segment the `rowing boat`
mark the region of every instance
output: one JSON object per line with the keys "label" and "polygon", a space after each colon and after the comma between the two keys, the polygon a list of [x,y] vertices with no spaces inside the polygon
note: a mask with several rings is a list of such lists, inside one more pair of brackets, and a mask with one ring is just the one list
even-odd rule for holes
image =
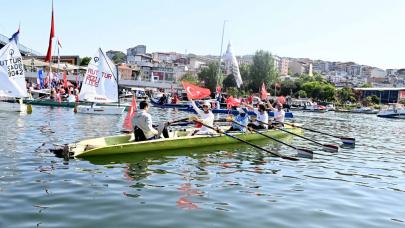
{"label": "rowing boat", "polygon": [[[155,140],[136,142],[130,142],[131,134],[125,134],[84,140],[73,144],[69,145],[69,152],[75,157],[81,157],[105,155],[112,155],[130,153],[171,150],[177,149],[199,147],[205,147],[209,146],[239,143],[238,141],[222,134],[200,135],[188,136],[190,132],[195,129],[190,129],[186,130],[174,130],[170,132],[170,137]],[[246,133],[236,132],[232,134],[246,141],[262,140],[268,138],[256,133]],[[290,135],[282,131],[271,129],[273,130],[265,130],[261,133],[280,139]],[[298,128],[288,127],[290,132],[291,131],[298,134],[302,134],[302,130]]]}
{"label": "rowing boat", "polygon": [[[42,106],[61,107],[74,108],[75,106],[75,102],[62,101],[60,102],[55,100],[47,99],[26,99],[22,101],[26,104],[37,105]],[[127,103],[122,103],[124,104],[119,104],[123,107],[125,107],[125,111],[128,111],[130,105]],[[89,102],[77,102],[78,105],[91,105],[91,103]],[[110,103],[106,104],[103,104],[103,106],[117,106],[117,104],[115,103],[108,104]]]}

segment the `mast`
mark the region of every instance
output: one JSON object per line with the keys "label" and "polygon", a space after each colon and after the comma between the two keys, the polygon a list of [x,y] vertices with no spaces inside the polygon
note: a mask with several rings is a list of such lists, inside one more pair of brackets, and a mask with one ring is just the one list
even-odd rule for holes
{"label": "mast", "polygon": [[223,41],[225,28],[226,20],[224,20],[223,24],[222,35],[221,44],[219,58],[218,68],[217,75],[217,86],[219,85],[220,79],[221,62],[222,55]]}
{"label": "mast", "polygon": [[118,105],[120,108],[120,104],[119,91],[120,91],[119,88],[119,74],[118,63],[116,66],[117,81],[117,89],[118,101]]}

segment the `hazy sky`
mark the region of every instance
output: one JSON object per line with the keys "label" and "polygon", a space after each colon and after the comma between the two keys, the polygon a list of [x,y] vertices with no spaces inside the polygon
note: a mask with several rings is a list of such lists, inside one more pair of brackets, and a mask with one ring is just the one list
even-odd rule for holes
{"label": "hazy sky", "polygon": [[[142,44],[147,45],[147,52],[160,51],[174,51],[182,53],[209,54],[219,55],[223,20],[227,20],[225,31],[224,50],[229,39],[237,55],[251,54],[260,49],[267,50],[280,56],[297,57],[337,61],[354,61],[358,63],[385,68],[405,68],[405,0],[247,0],[85,0],[54,0],[56,35],[60,37],[63,48],[61,55],[76,54],[83,56],[93,55],[99,46],[106,51],[112,49],[126,52],[127,48]],[[47,50],[50,26],[51,10],[51,0],[0,0],[1,12],[0,33],[10,37],[21,23],[20,43],[45,54]]]}

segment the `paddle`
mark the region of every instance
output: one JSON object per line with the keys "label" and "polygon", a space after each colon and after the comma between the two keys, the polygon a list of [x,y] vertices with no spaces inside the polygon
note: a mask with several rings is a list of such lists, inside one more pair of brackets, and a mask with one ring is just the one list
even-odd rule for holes
{"label": "paddle", "polygon": [[[293,135],[304,139],[312,142],[323,147],[324,149],[325,150],[333,152],[338,152],[339,147],[337,145],[331,144],[323,144],[318,142],[314,140],[289,131],[281,128],[277,128],[277,129],[282,131]],[[272,125],[261,121],[256,120],[258,122],[270,126]]]}
{"label": "paddle", "polygon": [[296,161],[300,159],[283,155],[281,155],[279,154],[266,149],[254,144],[239,138],[233,135],[226,132],[224,132],[219,129],[205,124],[197,120],[193,120],[194,122],[199,123],[204,126],[217,132],[220,133],[244,143],[256,148],[264,151],[278,157],[289,160]]}
{"label": "paddle", "polygon": [[313,157],[313,151],[310,150],[305,148],[299,148],[284,142],[275,138],[265,134],[257,130],[247,126],[244,126],[234,121],[231,122],[233,123],[240,126],[245,127],[251,131],[261,135],[265,137],[269,138],[277,142],[287,146],[296,150],[297,150],[298,154],[304,155],[306,157]]}
{"label": "paddle", "polygon": [[[355,138],[349,137],[338,136],[327,133],[322,132],[312,129],[304,127],[289,123],[285,123],[284,121],[284,125],[285,124],[295,127],[310,131],[317,133],[326,135],[332,137],[339,138],[344,144],[348,144],[352,145],[355,144]],[[281,123],[278,121],[274,121],[279,123]]]}
{"label": "paddle", "polygon": [[[187,121],[189,120],[188,116],[187,118],[183,118],[171,121],[166,122],[162,125],[168,124],[166,125],[168,126],[175,123],[180,122]],[[123,129],[120,131],[123,133],[131,133],[132,131],[133,130]]]}

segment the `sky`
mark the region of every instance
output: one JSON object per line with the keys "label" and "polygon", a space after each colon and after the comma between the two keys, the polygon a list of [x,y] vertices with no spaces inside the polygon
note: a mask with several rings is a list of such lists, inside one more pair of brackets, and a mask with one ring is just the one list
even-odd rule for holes
{"label": "sky", "polygon": [[[155,51],[219,55],[221,47],[222,26],[226,19],[224,38],[223,53],[229,40],[236,55],[254,54],[258,50],[265,50],[282,57],[297,57],[335,61],[352,61],[361,64],[384,68],[405,68],[405,0],[227,0],[69,0],[54,0],[55,32],[60,39],[62,46],[61,55],[80,55],[81,57],[94,55],[99,47],[105,50],[119,50],[126,53],[126,49],[141,44],[146,44],[148,53]],[[0,0],[1,11],[0,34],[11,36],[21,24],[20,43],[44,54],[47,52],[50,28],[52,0]]]}

